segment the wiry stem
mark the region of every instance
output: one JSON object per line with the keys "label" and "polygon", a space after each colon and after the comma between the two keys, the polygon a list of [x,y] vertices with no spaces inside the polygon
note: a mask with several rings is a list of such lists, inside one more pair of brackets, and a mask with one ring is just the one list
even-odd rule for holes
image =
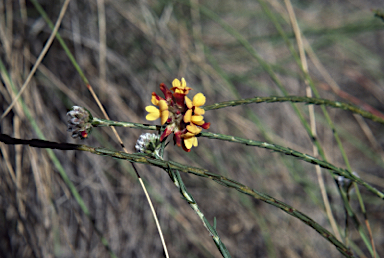
{"label": "wiry stem", "polygon": [[235,106],[255,103],[260,103],[287,102],[306,103],[304,104],[322,105],[337,108],[353,112],[371,120],[377,122],[384,124],[384,116],[380,114],[375,115],[356,106],[343,102],[336,101],[332,101],[327,99],[315,98],[295,96],[272,96],[268,97],[257,97],[245,99],[236,100],[228,101],[217,103],[203,107],[205,111],[223,108],[231,106]]}
{"label": "wiry stem", "polygon": [[100,155],[110,156],[115,158],[124,159],[134,162],[149,164],[160,167],[166,170],[169,169],[185,172],[211,179],[220,184],[237,190],[238,191],[251,196],[257,199],[272,205],[282,210],[292,216],[297,218],[320,233],[324,238],[330,242],[346,257],[353,257],[353,254],[348,249],[348,248],[335,238],[333,234],[318,224],[309,217],[301,212],[286,204],[266,194],[259,192],[233,180],[216,174],[210,173],[208,170],[183,165],[172,161],[163,161],[158,159],[154,159],[147,156],[135,154],[129,154],[122,152],[117,152],[103,148],[95,148],[83,145],[79,145],[77,150],[86,151]]}
{"label": "wiry stem", "polygon": [[[196,136],[198,136],[227,141],[268,149],[285,154],[286,155],[293,156],[309,163],[313,164],[318,165],[323,168],[327,169],[333,174],[339,175],[349,179],[365,187],[370,191],[382,199],[384,199],[384,193],[383,193],[353,174],[352,172],[346,169],[339,168],[325,161],[316,158],[310,155],[299,152],[292,149],[270,143],[247,139],[242,138],[233,136],[214,133],[207,132],[203,132]],[[161,128],[158,126],[154,126],[135,123],[125,122],[118,122],[95,118],[91,123],[97,126],[120,126],[134,128],[138,128],[150,130],[155,130]]]}
{"label": "wiry stem", "polygon": [[153,158],[144,154],[130,154],[123,152],[115,151],[104,148],[97,148],[84,145],[71,144],[67,143],[58,143],[34,139],[30,140],[16,139],[0,133],[0,141],[6,144],[22,144],[29,145],[33,147],[68,150],[75,150],[86,151],[94,154],[112,157],[138,163],[149,164],[162,168],[167,171],[171,170],[180,171],[211,179],[220,184],[235,189],[240,192],[244,193],[264,202],[272,205],[297,218],[316,230],[318,232],[327,240],[333,244],[345,257],[353,257],[352,253],[328,231],[315,222],[311,218],[290,206],[266,194],[259,192],[231,179],[212,173],[207,170],[189,166],[183,165],[179,163],[171,161],[166,161]]}
{"label": "wiry stem", "polygon": [[382,199],[384,199],[384,193],[383,193],[361,179],[353,174],[352,172],[346,169],[339,168],[325,161],[316,158],[310,155],[299,152],[292,149],[288,148],[282,146],[264,142],[246,139],[240,137],[236,137],[227,135],[206,132],[202,132],[200,135],[204,137],[239,143],[251,146],[259,147],[271,150],[282,153],[286,155],[293,156],[309,163],[313,164],[318,165],[323,168],[327,169],[333,174],[339,175],[349,179],[365,187],[370,191]]}
{"label": "wiry stem", "polygon": [[223,176],[211,173],[207,170],[189,166],[183,165],[179,163],[171,161],[165,161],[158,159],[154,159],[144,154],[130,154],[123,152],[115,151],[104,148],[97,148],[84,145],[71,144],[67,143],[58,143],[34,139],[30,140],[16,139],[0,133],[0,141],[6,144],[22,144],[29,145],[33,147],[58,149],[65,150],[76,150],[85,151],[99,155],[107,156],[126,160],[132,162],[136,162],[146,164],[150,164],[162,168],[166,170],[171,169],[171,170],[180,171],[211,179],[220,184],[237,190],[238,191],[251,196],[257,199],[272,205],[282,210],[292,216],[297,218],[311,227],[321,234],[324,238],[330,242],[346,257],[353,257],[353,255],[346,246],[335,238],[331,233],[311,219],[311,218],[301,212],[286,204],[266,194],[259,192],[231,179],[229,179]]}
{"label": "wiry stem", "polygon": [[[210,225],[210,224],[197,204],[193,197],[187,190],[178,171],[170,168],[169,169],[165,169],[168,173],[171,179],[177,187],[178,187],[181,194],[195,212],[199,217],[203,223],[204,227],[208,230],[212,238],[220,252],[224,258],[230,258],[231,256],[229,252],[224,244],[221,240],[215,228]],[[160,156],[159,159],[163,160]]]}
{"label": "wiry stem", "polygon": [[157,159],[153,159],[146,156],[134,154],[128,154],[121,152],[116,152],[102,148],[94,148],[82,145],[77,149],[101,155],[110,156],[115,158],[126,159],[132,162],[136,162],[155,165],[164,169],[172,169],[208,178],[220,184],[237,190],[238,191],[251,196],[257,199],[272,205],[282,210],[290,215],[299,219],[320,233],[324,238],[330,242],[346,257],[353,257],[353,254],[339,241],[329,231],[322,227],[306,215],[286,204],[266,194],[257,191],[226,177],[211,173],[206,170],[183,165],[172,161],[164,161]]}

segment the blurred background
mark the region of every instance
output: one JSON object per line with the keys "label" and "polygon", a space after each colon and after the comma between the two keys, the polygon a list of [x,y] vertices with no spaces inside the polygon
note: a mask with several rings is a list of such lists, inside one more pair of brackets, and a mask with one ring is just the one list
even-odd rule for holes
{"label": "blurred background", "polygon": [[[150,105],[151,92],[159,93],[159,83],[170,85],[173,79],[184,77],[191,88],[190,96],[202,91],[207,99],[206,105],[223,101],[260,96],[284,95],[255,57],[255,53],[269,64],[289,95],[305,96],[307,87],[295,58],[298,48],[284,1],[186,0],[174,1],[72,0],[66,11],[59,32],[103,104],[112,120],[145,123],[145,106]],[[46,150],[0,144],[0,257],[109,257],[95,231],[64,183]],[[310,75],[321,97],[356,104],[378,114],[384,111],[384,21],[374,15],[373,10],[383,8],[382,1],[351,0],[327,1],[291,1],[304,40]],[[218,233],[233,257],[342,257],[338,250],[310,227],[272,206],[203,178],[182,173],[185,184],[210,222],[216,218]],[[95,218],[95,223],[118,257],[163,257],[163,250],[148,203],[130,164],[123,161],[81,152],[53,150]],[[315,167],[299,160],[263,149],[199,137],[199,146],[188,153],[170,143],[166,150],[166,159],[202,168],[227,177],[274,197],[305,213],[333,233],[325,211]],[[76,143],[121,150],[110,128],[96,128],[87,140],[72,139],[66,127],[66,114],[74,104],[85,107],[96,117],[103,118],[93,97],[56,38],[21,97],[31,115],[26,113],[19,101],[0,123],[2,133],[23,139],[39,138],[33,124],[40,128],[48,141]],[[0,0],[0,55],[1,59],[0,114],[4,112],[15,95],[11,88],[20,89],[52,31],[30,0]],[[268,103],[234,107],[206,112],[205,121],[212,123],[209,131],[279,144],[313,156],[313,144],[290,103]],[[184,200],[165,172],[151,166],[137,165],[154,203],[171,257],[221,257],[220,253],[198,217]],[[384,189],[383,168],[384,129],[382,125],[341,110],[327,108],[345,149],[351,167],[360,177],[380,190]],[[378,254],[384,257],[384,202],[360,186]],[[320,107],[315,107],[316,126],[319,139],[328,161],[339,167],[346,168],[341,152]],[[327,170],[322,173],[333,214],[342,234],[345,227],[345,211],[334,181]],[[372,257],[351,220],[349,226],[349,241],[357,257]],[[57,20],[64,1],[38,0],[53,23]],[[144,130],[117,128],[125,144],[133,153],[136,140]],[[354,190],[351,191],[351,205],[368,235]],[[308,122],[308,105],[297,104]]]}

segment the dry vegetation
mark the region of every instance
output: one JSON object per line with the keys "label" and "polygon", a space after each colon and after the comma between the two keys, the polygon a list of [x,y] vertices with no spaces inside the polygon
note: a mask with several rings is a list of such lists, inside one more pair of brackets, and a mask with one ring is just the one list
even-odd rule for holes
{"label": "dry vegetation", "polygon": [[[146,123],[144,106],[150,105],[151,91],[158,91],[159,82],[170,84],[174,78],[184,77],[195,93],[203,92],[207,98],[207,105],[222,101],[259,96],[283,95],[247,47],[219,24],[223,22],[234,28],[273,69],[290,95],[306,96],[306,86],[302,73],[287,45],[258,1],[213,0],[168,1],[75,0],[70,2],[59,31],[112,120]],[[22,146],[0,144],[0,257],[109,257],[94,229],[71,195],[46,150]],[[381,1],[350,0],[346,1],[292,1],[302,34],[314,50],[307,55],[310,75],[322,98],[344,101],[384,112],[384,23],[373,15],[372,10],[380,7]],[[338,250],[310,227],[274,207],[203,178],[182,174],[184,181],[209,221],[217,220],[217,231],[233,257],[340,257]],[[163,257],[163,250],[150,210],[138,181],[128,162],[81,152],[55,150],[54,152],[95,218],[95,224],[103,233],[117,257]],[[314,166],[296,159],[263,149],[199,137],[199,146],[188,153],[170,144],[166,150],[166,159],[207,169],[214,173],[221,174],[274,197],[305,213],[333,233],[326,215]],[[19,102],[1,122],[1,133],[24,139],[39,138],[32,123],[36,123],[49,141],[82,143],[66,132],[66,112],[74,105],[84,106],[99,118],[103,117],[83,81],[59,43],[55,40],[21,97],[31,115],[27,114]],[[52,31],[29,0],[1,0],[0,5],[0,58],[5,67],[1,69],[0,114],[4,112],[15,96],[6,77],[7,70],[15,87],[20,89]],[[264,103],[210,111],[204,116],[211,124],[209,131],[251,139],[271,142],[313,155],[313,144],[290,103]],[[205,228],[163,170],[147,165],[137,165],[155,205],[171,257],[220,257],[220,253]],[[380,189],[384,189],[383,126],[342,110],[327,108],[339,134],[352,168],[362,179]],[[360,186],[378,255],[384,256],[384,202]],[[329,162],[339,167],[347,167],[320,107],[314,107],[318,136]],[[335,219],[344,234],[345,212],[336,186],[328,171],[322,170],[326,188]],[[272,0],[267,6],[288,37],[289,42],[298,50],[284,1]],[[96,128],[84,144],[120,150],[120,146],[109,128]],[[349,238],[355,255],[372,257],[353,224],[349,220]],[[51,20],[55,23],[64,1],[38,0]],[[144,130],[117,128],[126,146],[133,152],[136,140]],[[351,194],[351,204],[368,236],[355,190]],[[308,105],[297,105],[309,122]],[[198,2],[206,9],[195,8]]]}

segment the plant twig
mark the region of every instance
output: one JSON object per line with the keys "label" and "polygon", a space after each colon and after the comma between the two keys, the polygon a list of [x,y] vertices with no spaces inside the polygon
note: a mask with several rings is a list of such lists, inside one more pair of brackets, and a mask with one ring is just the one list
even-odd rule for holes
{"label": "plant twig", "polygon": [[[208,230],[214,241],[217,247],[224,258],[230,258],[231,256],[229,252],[224,244],[221,240],[216,230],[216,228],[211,226],[209,222],[206,218],[203,213],[200,209],[192,195],[188,192],[186,187],[180,175],[179,171],[168,168],[169,169],[165,169],[168,173],[171,179],[178,188],[180,192],[180,193],[199,217],[203,223],[204,227]],[[161,156],[155,155],[155,158],[157,158],[161,160],[164,160]]]}
{"label": "plant twig", "polygon": [[[208,178],[220,184],[233,189],[274,206],[282,210],[288,214],[300,220],[317,231],[323,237],[337,248],[338,251],[346,257],[353,257],[353,255],[345,245],[336,239],[334,235],[303,213],[285,203],[270,196],[250,188],[234,180],[212,173],[205,169],[188,166],[172,161],[166,161],[158,159],[142,154],[130,154],[123,152],[116,151],[104,148],[100,148],[83,145],[64,143],[49,142],[36,139],[30,140],[16,139],[4,134],[0,134],[0,140],[6,144],[28,144],[33,147],[46,148],[53,148],[67,150],[76,150],[89,152],[94,154],[116,158],[139,163],[153,165],[164,169],[165,170],[170,169],[192,174],[202,177]],[[45,144],[50,147],[44,147]]]}
{"label": "plant twig", "polygon": [[373,121],[378,122],[384,124],[384,115],[381,116],[375,115],[356,106],[343,102],[336,101],[332,101],[327,99],[296,96],[271,96],[269,97],[257,97],[237,100],[229,101],[222,102],[209,105],[203,107],[206,111],[218,109],[227,107],[231,106],[235,106],[256,103],[254,104],[260,103],[289,102],[302,103],[316,105],[322,105],[331,107],[338,108],[352,112],[360,115]]}
{"label": "plant twig", "polygon": [[[278,145],[270,143],[247,139],[242,138],[233,136],[207,132],[203,132],[196,136],[198,136],[221,140],[243,144],[263,148],[282,153],[286,155],[292,156],[300,159],[306,162],[317,165],[328,170],[333,174],[343,176],[365,187],[370,191],[382,199],[384,199],[384,193],[383,193],[353,174],[350,170],[339,168],[323,160],[318,159],[310,155],[299,152],[292,149],[288,148]],[[97,118],[93,118],[92,124],[96,126],[121,126],[125,127],[145,129],[150,130],[156,130],[159,126],[148,125],[135,123],[110,121],[102,119]]]}

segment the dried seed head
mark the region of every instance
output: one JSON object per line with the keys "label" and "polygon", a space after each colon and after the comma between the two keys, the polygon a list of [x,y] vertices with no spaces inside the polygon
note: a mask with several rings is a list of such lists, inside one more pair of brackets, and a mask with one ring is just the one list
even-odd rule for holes
{"label": "dried seed head", "polygon": [[83,139],[87,138],[92,128],[93,127],[91,123],[93,119],[93,118],[90,112],[86,109],[82,107],[78,106],[73,106],[71,110],[67,113],[68,119],[68,125],[67,123],[68,128],[67,131],[72,132],[72,137],[75,138],[81,137],[79,138]]}

